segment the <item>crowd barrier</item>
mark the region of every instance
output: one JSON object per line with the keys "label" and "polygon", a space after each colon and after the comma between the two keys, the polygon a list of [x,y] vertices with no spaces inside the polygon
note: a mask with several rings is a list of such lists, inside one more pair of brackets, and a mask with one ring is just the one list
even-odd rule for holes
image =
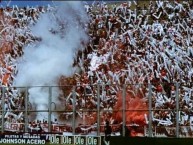
{"label": "crowd barrier", "polygon": [[[10,90],[14,91],[14,88],[0,87],[2,99],[0,113],[4,115],[0,120],[1,129],[0,130],[2,134],[6,131],[17,132],[32,132],[28,126],[35,124],[35,128],[42,123],[41,127],[44,132],[70,132],[74,135],[80,134],[89,135],[94,132],[98,136],[104,134],[104,125],[106,118],[110,121],[112,126],[113,132],[125,134],[124,127],[133,124],[139,125],[134,127],[130,127],[137,137],[138,131],[142,137],[158,137],[164,133],[168,137],[192,137],[193,123],[193,118],[192,114],[188,114],[189,118],[184,112],[191,111],[190,109],[184,109],[180,102],[184,93],[180,92],[184,87],[177,83],[171,85],[172,89],[170,92],[174,94],[170,99],[174,102],[172,105],[167,103],[168,107],[173,107],[168,109],[155,107],[155,95],[166,95],[166,92],[156,92],[153,84],[124,84],[123,86],[102,84],[96,84],[91,86],[88,91],[88,86],[82,86],[82,91],[78,90],[79,86],[40,86],[18,88],[21,92],[14,103],[14,99],[8,103],[7,96]],[[45,102],[43,110],[36,108],[36,104],[30,101],[30,92],[35,89],[35,93],[39,90],[43,90]],[[62,101],[58,102],[57,98],[54,99],[54,92],[58,91],[56,90],[60,87],[63,92]],[[8,111],[4,106],[12,105],[19,108],[18,110],[14,110],[14,106]],[[168,120],[160,119],[158,118],[165,115],[171,116]],[[53,122],[57,122],[58,124],[53,125]],[[182,127],[182,125],[186,125],[188,127]],[[161,130],[158,126],[162,126]],[[121,90],[117,92],[116,90]]]}

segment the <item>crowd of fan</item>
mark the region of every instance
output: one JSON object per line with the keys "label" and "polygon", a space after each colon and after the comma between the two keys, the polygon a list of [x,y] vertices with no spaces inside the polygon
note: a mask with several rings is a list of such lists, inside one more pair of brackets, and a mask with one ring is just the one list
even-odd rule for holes
{"label": "crowd of fan", "polygon": [[[25,95],[24,93],[20,93],[17,88],[12,86],[13,82],[18,70],[17,65],[17,59],[23,55],[23,47],[28,44],[38,40],[30,31],[29,26],[33,25],[37,22],[39,14],[45,11],[41,7],[37,8],[31,8],[33,7],[27,8],[28,7],[23,8],[19,8],[16,6],[11,7],[1,8],[0,9],[0,64],[0,86],[4,87],[6,88],[1,88],[0,94],[1,100],[1,108],[5,112],[0,116],[4,115],[5,120],[5,128],[11,129],[7,127],[12,123],[24,123],[24,118],[23,111],[19,110],[24,110],[25,106],[25,100],[24,102]],[[50,9],[45,9],[48,10]]]}
{"label": "crowd of fan", "polygon": [[[176,115],[174,109],[176,109],[176,102],[179,101],[179,121],[182,126],[186,125],[188,126],[192,124],[192,99],[193,95],[192,91],[193,69],[192,67],[193,51],[192,43],[193,45],[193,4],[187,1],[180,2],[176,1],[161,1],[151,2],[142,8],[138,7],[137,3],[133,2],[136,7],[132,11],[132,1],[116,5],[112,5],[113,9],[109,9],[107,4],[100,5],[92,12],[93,7],[85,6],[87,11],[91,18],[90,25],[89,34],[92,39],[91,45],[85,50],[84,55],[81,55],[77,61],[85,75],[80,78],[80,82],[88,85],[91,81],[93,85],[99,83],[110,84],[116,84],[116,88],[112,86],[104,88],[104,92],[101,92],[101,100],[103,100],[101,104],[101,109],[108,109],[112,110],[117,101],[117,97],[114,93],[116,94],[122,84],[135,84],[128,91],[133,90],[137,92],[141,92],[143,98],[148,100],[147,87],[149,83],[153,84],[152,91],[153,110],[153,124],[160,126],[176,126]],[[86,100],[92,102],[91,105],[96,105],[97,97],[92,97],[94,101]],[[176,100],[177,90],[179,91],[179,98]],[[113,93],[107,94],[109,88]],[[180,88],[174,84],[179,82]],[[90,92],[94,91],[92,88]],[[142,84],[141,86],[136,84]]]}
{"label": "crowd of fan", "polygon": [[[78,53],[77,59],[75,60],[74,65],[80,67],[80,73],[74,74],[72,84],[76,83],[76,102],[77,114],[82,118],[86,116],[87,123],[92,124],[96,123],[97,96],[100,95],[100,109],[104,111],[102,121],[111,118],[111,123],[121,123],[122,120],[118,120],[113,112],[113,110],[120,99],[118,95],[122,89],[124,84],[126,84],[126,95],[132,95],[134,97],[140,97],[142,101],[148,104],[150,87],[149,89],[148,84],[152,84],[152,107],[156,110],[152,112],[153,124],[159,126],[176,126],[176,116],[175,112],[176,106],[176,101],[179,102],[179,119],[180,125],[187,126],[191,125],[193,120],[192,113],[193,104],[192,100],[193,95],[192,91],[193,71],[193,4],[188,1],[179,2],[177,1],[150,1],[145,5],[140,7],[135,1],[130,1],[123,3],[113,4],[110,6],[103,2],[99,3],[94,2],[92,5],[85,4],[85,9],[91,19],[88,25],[88,33],[91,39],[89,44],[84,51]],[[50,7],[32,8],[20,8],[15,7],[0,9],[1,31],[0,41],[3,42],[1,47],[0,54],[1,65],[0,70],[0,84],[11,88],[5,90],[5,101],[4,109],[8,111],[5,117],[10,117],[17,121],[22,120],[22,114],[17,113],[17,110],[24,108],[24,97],[18,93],[17,89],[10,86],[17,72],[17,67],[16,58],[21,56],[23,46],[38,40],[30,31],[29,26],[35,24],[38,20],[38,15],[54,8]],[[64,97],[66,111],[72,111],[73,97],[71,92]],[[63,113],[66,119],[73,115],[70,113]],[[65,78],[60,80],[61,84],[67,84]],[[104,85],[99,88],[101,92],[97,92],[97,84]],[[93,110],[83,114],[81,108],[82,109]],[[8,81],[4,76],[9,74]],[[127,124],[133,122],[133,120],[128,120]],[[179,93],[179,99],[175,98]],[[3,94],[1,90],[1,99]],[[126,102],[127,105],[132,102]]]}

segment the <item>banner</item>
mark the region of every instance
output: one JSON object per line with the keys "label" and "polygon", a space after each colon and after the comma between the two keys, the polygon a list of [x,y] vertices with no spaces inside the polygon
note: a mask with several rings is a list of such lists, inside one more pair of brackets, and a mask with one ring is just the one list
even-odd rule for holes
{"label": "banner", "polygon": [[74,135],[70,136],[72,135],[67,136],[63,135],[48,135],[47,138],[48,136],[47,140],[48,139],[50,144],[62,144],[66,145],[64,144],[69,145],[100,145],[101,143],[101,137],[97,136],[84,136]]}
{"label": "banner", "polygon": [[40,134],[24,133],[12,134],[14,133],[10,134],[1,134],[0,137],[0,144],[32,144],[30,145],[34,144],[38,145],[47,144],[51,144],[58,145],[56,144],[71,145],[100,145],[101,143],[101,137],[97,136],[89,136],[71,135],[51,134]]}
{"label": "banner", "polygon": [[46,144],[46,136],[45,136],[38,134],[34,134],[24,133],[22,134],[4,134],[0,135],[0,144]]}

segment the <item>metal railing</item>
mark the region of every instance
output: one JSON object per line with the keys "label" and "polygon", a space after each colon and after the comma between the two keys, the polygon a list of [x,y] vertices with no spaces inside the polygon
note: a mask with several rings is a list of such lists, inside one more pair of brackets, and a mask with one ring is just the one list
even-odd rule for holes
{"label": "metal railing", "polygon": [[[38,86],[14,87],[14,91],[18,89],[18,93],[11,102],[12,96],[9,95],[13,88],[1,87],[1,111],[1,132],[12,131],[29,132],[33,122],[37,127],[38,123],[44,131],[51,132],[67,132],[73,134],[84,134],[93,133],[97,135],[104,135],[103,125],[106,118],[112,122],[113,131],[114,135],[126,135],[128,127],[132,133],[134,131],[136,135],[153,137],[157,135],[164,134],[170,137],[169,128],[174,128],[171,136],[176,137],[185,137],[184,133],[182,130],[183,126],[188,126],[187,128],[186,134],[191,134],[192,125],[191,110],[183,107],[182,103],[184,98],[183,96],[186,91],[178,82],[167,87],[173,86],[174,89],[168,93],[175,92],[173,96],[168,97],[167,93],[164,89],[160,91],[155,84],[135,84],[113,85],[105,84],[69,86]],[[172,108],[169,103],[168,106],[164,107],[168,103],[162,103],[163,106],[157,106],[157,97],[160,95],[165,95],[168,99],[173,100]],[[184,105],[189,105],[186,101]],[[182,112],[187,114],[180,115]],[[172,116],[168,117],[166,116],[172,114]],[[191,96],[190,97],[189,102],[191,102]],[[159,130],[164,130],[163,133]],[[189,137],[192,135],[185,135]],[[162,114],[166,113],[165,116]],[[159,127],[163,129],[158,129]]]}

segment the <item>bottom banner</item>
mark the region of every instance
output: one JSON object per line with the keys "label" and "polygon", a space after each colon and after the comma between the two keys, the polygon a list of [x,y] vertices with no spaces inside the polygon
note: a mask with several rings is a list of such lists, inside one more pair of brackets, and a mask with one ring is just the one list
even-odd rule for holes
{"label": "bottom banner", "polygon": [[100,145],[101,143],[101,137],[97,136],[82,136],[76,135],[72,136],[58,135],[48,135],[48,139],[50,144],[61,144],[66,145],[64,144],[69,145]]}
{"label": "bottom banner", "polygon": [[23,144],[28,145],[26,144],[34,145],[51,144],[56,145],[58,144],[63,145],[101,145],[101,137],[99,136],[90,136],[72,135],[52,134],[40,134],[22,133],[15,134],[11,133],[13,134],[0,134],[0,144],[6,145],[4,144],[9,144],[16,145],[14,144],[21,145]]}

